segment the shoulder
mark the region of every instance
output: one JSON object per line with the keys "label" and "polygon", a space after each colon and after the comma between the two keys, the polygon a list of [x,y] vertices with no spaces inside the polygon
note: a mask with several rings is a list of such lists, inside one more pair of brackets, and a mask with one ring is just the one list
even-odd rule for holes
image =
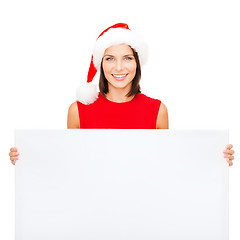
{"label": "shoulder", "polygon": [[68,116],[67,127],[70,128],[80,128],[80,124],[78,111],[78,107],[77,102],[73,102],[70,106],[68,110]]}
{"label": "shoulder", "polygon": [[158,114],[163,115],[168,113],[168,112],[167,108],[165,104],[161,102],[160,108],[159,109]]}
{"label": "shoulder", "polygon": [[77,102],[78,101],[74,102],[69,106],[69,110],[67,111],[71,114],[75,114],[78,113],[78,107]]}
{"label": "shoulder", "polygon": [[167,108],[165,104],[161,103],[158,113],[156,127],[158,129],[167,129],[169,128],[168,119],[168,112]]}
{"label": "shoulder", "polygon": [[160,104],[161,102],[159,99],[153,98],[146,95],[142,93],[140,93],[139,95],[139,99],[140,98],[146,102],[147,103],[154,104],[155,103]]}

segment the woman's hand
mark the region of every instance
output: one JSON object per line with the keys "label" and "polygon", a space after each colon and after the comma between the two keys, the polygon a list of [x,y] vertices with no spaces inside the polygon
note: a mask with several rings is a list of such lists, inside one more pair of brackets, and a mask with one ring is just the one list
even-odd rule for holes
{"label": "woman's hand", "polygon": [[13,165],[15,165],[16,161],[19,159],[19,155],[18,151],[16,147],[12,147],[14,148],[11,148],[9,153],[10,159]]}
{"label": "woman's hand", "polygon": [[[222,152],[224,153],[224,157],[227,158],[227,163],[228,161],[230,167],[231,166],[233,165],[234,155],[233,157],[234,151],[235,150],[231,150],[233,146],[230,144],[229,143],[226,147],[226,149]],[[10,159],[13,165],[15,165],[16,162],[19,158],[19,153],[16,147],[12,147],[14,148],[11,148],[9,153]]]}
{"label": "woman's hand", "polygon": [[232,161],[234,160],[234,155],[233,157],[234,152],[235,151],[230,149],[233,147],[231,144],[229,144],[225,147],[227,148],[222,152],[225,154],[224,157],[227,158],[227,163],[228,161],[230,167],[231,165],[232,167],[233,163]]}

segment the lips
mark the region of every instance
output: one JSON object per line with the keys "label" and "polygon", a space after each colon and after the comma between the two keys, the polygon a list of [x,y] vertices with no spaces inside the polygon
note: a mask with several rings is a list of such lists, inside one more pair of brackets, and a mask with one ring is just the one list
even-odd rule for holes
{"label": "lips", "polygon": [[125,79],[128,74],[112,74],[112,75],[116,80],[121,81]]}

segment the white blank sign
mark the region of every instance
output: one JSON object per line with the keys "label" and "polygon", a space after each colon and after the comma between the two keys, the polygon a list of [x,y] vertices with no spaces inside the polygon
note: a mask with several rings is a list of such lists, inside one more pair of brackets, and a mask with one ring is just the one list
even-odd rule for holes
{"label": "white blank sign", "polygon": [[20,158],[16,164],[16,240],[145,240],[228,240],[228,164],[222,153],[228,143],[228,131],[222,130],[169,130],[137,129],[70,129],[66,130],[15,130],[16,146],[20,153]]}

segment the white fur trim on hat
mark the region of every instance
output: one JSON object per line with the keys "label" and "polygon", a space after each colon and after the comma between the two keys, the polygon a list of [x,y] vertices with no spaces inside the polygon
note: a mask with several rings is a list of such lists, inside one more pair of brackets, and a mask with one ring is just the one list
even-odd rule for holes
{"label": "white fur trim on hat", "polygon": [[81,84],[83,85],[79,86],[76,92],[76,96],[77,100],[78,101],[86,105],[90,104],[96,101],[97,98],[99,93],[97,89],[97,85],[92,83],[93,82],[88,82],[90,83]]}
{"label": "white fur trim on hat", "polygon": [[137,52],[139,57],[140,65],[142,65],[146,62],[147,58],[147,51],[148,53],[147,45],[143,39],[142,36],[139,35],[135,32],[131,30],[120,28],[112,28],[105,32],[102,36],[98,38],[95,44],[93,51],[93,62],[96,68],[96,69],[100,69],[101,62],[104,55],[105,50],[111,46],[116,45],[122,44],[126,44],[130,46]]}

